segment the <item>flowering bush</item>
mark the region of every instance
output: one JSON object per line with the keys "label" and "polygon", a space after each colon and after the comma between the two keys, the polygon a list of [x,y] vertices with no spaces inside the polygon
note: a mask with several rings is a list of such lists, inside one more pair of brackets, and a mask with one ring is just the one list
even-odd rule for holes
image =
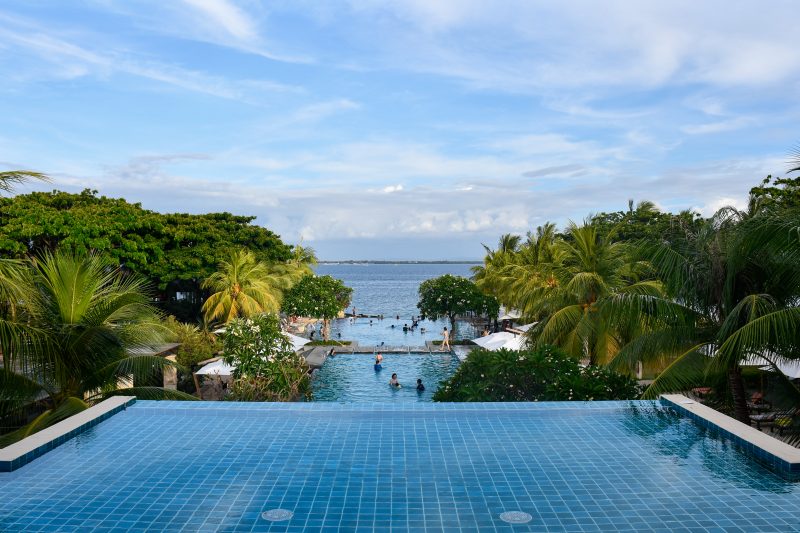
{"label": "flowering bush", "polygon": [[443,382],[434,396],[434,401],[522,401],[615,400],[634,399],[640,396],[641,390],[634,379],[600,367],[581,368],[575,360],[554,347],[548,346],[533,350],[517,351],[501,350],[493,352],[481,349],[472,351],[449,381]]}
{"label": "flowering bush", "polygon": [[324,340],[329,340],[330,326],[330,320],[337,317],[339,313],[349,305],[352,294],[352,289],[344,285],[342,281],[327,275],[325,276],[307,276],[302,279],[284,294],[282,309],[288,315],[308,317],[322,319],[324,323],[323,330]]}
{"label": "flowering bush", "polygon": [[497,317],[500,305],[494,297],[485,295],[478,288],[473,281],[463,277],[447,274],[442,276],[424,281],[419,288],[419,300],[417,306],[423,316],[434,319],[445,317],[449,319],[453,328],[455,327],[455,316],[471,313],[487,316],[493,318]]}
{"label": "flowering bush", "polygon": [[264,314],[249,318],[237,318],[227,324],[223,345],[225,362],[235,367],[233,374],[234,380],[228,399],[244,401],[293,401],[311,396],[310,378],[308,374],[308,367],[304,358],[293,351],[291,343],[281,330],[279,318],[274,315]]}

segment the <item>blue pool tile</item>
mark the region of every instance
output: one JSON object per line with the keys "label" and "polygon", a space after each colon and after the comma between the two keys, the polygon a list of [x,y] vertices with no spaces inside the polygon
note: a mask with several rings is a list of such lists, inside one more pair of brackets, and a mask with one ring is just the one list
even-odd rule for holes
{"label": "blue pool tile", "polygon": [[[667,531],[800,531],[797,486],[753,461],[734,443],[652,402],[628,402],[504,404],[422,404],[390,405],[186,403],[141,401],[11,473],[0,474],[5,497],[0,503],[0,531],[153,531]],[[533,518],[528,524],[512,525],[500,521],[500,513],[515,510],[529,512]],[[278,508],[291,510],[295,516],[284,522],[265,522],[260,513]]]}

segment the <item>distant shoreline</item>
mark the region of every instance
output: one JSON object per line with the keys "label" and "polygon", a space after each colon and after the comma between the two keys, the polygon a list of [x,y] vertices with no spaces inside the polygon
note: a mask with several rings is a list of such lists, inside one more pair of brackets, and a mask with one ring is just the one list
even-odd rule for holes
{"label": "distant shoreline", "polygon": [[380,260],[341,260],[337,261],[333,260],[319,260],[318,264],[467,264],[471,265],[478,264],[482,264],[482,261],[452,260]]}

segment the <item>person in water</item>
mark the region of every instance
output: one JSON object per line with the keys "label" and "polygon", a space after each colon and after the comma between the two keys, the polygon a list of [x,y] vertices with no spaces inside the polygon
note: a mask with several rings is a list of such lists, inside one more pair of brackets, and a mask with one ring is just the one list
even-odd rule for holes
{"label": "person in water", "polygon": [[382,354],[378,353],[375,358],[374,369],[376,371],[380,371],[382,368],[382,364],[381,364],[383,359]]}
{"label": "person in water", "polygon": [[396,373],[393,373],[389,382],[389,385],[396,388],[401,388],[401,386],[398,381]]}
{"label": "person in water", "polygon": [[416,390],[419,392],[421,392],[425,391],[425,387],[421,379],[418,378],[417,381]]}
{"label": "person in water", "polygon": [[450,351],[451,347],[450,346],[449,337],[450,335],[448,330],[445,326],[442,333],[443,338],[441,351]]}
{"label": "person in water", "polygon": [[406,333],[407,333],[409,329],[407,324],[404,324],[403,328],[403,332]]}

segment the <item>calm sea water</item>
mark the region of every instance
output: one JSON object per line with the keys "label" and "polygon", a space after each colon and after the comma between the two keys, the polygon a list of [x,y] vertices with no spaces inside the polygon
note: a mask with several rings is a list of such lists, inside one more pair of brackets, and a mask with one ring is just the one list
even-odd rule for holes
{"label": "calm sea water", "polygon": [[[445,274],[450,274],[470,277],[470,264],[325,264],[316,266],[317,275],[328,275],[341,280],[354,290],[349,314],[355,306],[357,314],[374,315],[384,315],[384,320],[361,318],[352,321],[348,319],[336,320],[332,325],[332,337],[356,341],[362,346],[423,346],[425,341],[441,339],[442,328],[449,325],[446,320],[432,321],[421,321],[418,328],[404,332],[403,326],[412,324],[411,317],[420,315],[417,307],[419,286],[423,281]],[[474,337],[474,330],[466,324],[460,324],[454,338]]]}

